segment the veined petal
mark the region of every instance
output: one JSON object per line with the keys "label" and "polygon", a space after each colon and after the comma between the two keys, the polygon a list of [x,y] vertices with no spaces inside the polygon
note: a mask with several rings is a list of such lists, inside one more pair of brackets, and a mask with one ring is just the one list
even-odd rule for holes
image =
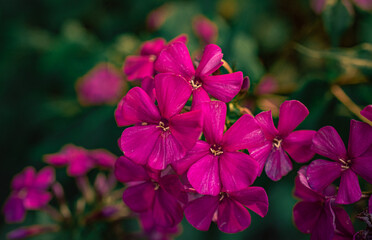
{"label": "veined petal", "polygon": [[211,74],[220,68],[223,64],[222,59],[223,56],[221,48],[214,44],[210,44],[205,47],[205,48],[199,64],[196,70],[196,76],[207,76]]}
{"label": "veined petal", "polygon": [[206,155],[210,153],[210,149],[209,151],[210,146],[209,144],[203,141],[199,140],[200,141],[197,141],[193,148],[187,152],[184,158],[173,163],[172,164],[173,169],[177,172],[178,175],[181,175],[189,169],[191,165],[192,165],[197,161],[202,158]]}
{"label": "veined petal", "polygon": [[310,160],[316,154],[311,150],[312,140],[313,138],[316,133],[316,131],[310,130],[298,130],[300,131],[295,131],[291,133],[284,139],[282,144],[283,148],[293,159],[294,160],[299,163],[304,163]]}
{"label": "veined petal", "polygon": [[297,228],[302,232],[308,234],[312,233],[312,232],[315,227],[318,220],[321,215],[322,210],[322,206],[320,202],[313,202],[301,201],[294,206],[293,210],[293,214],[294,222]]}
{"label": "veined petal", "polygon": [[193,89],[192,94],[193,94],[193,98],[192,103],[191,110],[193,110],[199,105],[206,102],[210,102],[211,101],[209,96],[207,92],[201,87],[197,88],[199,89]]}
{"label": "veined petal", "polygon": [[332,239],[335,234],[335,218],[331,205],[330,201],[326,201],[323,207],[317,222],[316,223],[311,233],[311,240],[325,240]]}
{"label": "veined petal", "polygon": [[183,77],[173,74],[169,73],[160,73],[155,76],[155,83],[156,97],[158,102],[158,106],[161,113],[162,117],[169,119],[173,116],[181,112],[182,109],[191,95],[192,89],[191,85],[185,81]]}
{"label": "veined petal", "polygon": [[150,40],[143,43],[141,47],[140,54],[143,56],[153,55],[157,56],[164,48],[166,45],[166,41],[162,38],[157,38]]}
{"label": "veined petal", "polygon": [[268,197],[265,191],[262,187],[249,187],[240,191],[230,192],[229,194],[232,199],[234,199],[242,204],[259,215],[259,216],[263,217],[267,214],[269,205],[268,201]]}
{"label": "veined petal", "polygon": [[33,182],[33,186],[41,189],[45,189],[49,187],[55,180],[55,171],[53,167],[47,166],[42,169],[36,174],[34,184]]}
{"label": "veined petal", "polygon": [[328,186],[336,179],[341,176],[342,168],[341,169],[341,164],[333,162],[320,159],[311,162],[308,167],[306,173],[308,181],[310,187],[316,191],[319,191],[324,189]]}
{"label": "veined petal", "polygon": [[265,141],[262,145],[255,148],[248,148],[248,150],[250,154],[250,156],[254,158],[258,163],[259,168],[258,169],[258,175],[261,175],[263,170],[265,166],[265,164],[272,149],[272,142],[268,141]]}
{"label": "veined petal", "polygon": [[169,174],[159,179],[159,183],[162,188],[165,191],[171,195],[176,199],[183,204],[187,204],[188,200],[188,196],[186,192],[185,193],[185,188],[183,184],[181,182],[179,178],[176,174]]}
{"label": "veined petal", "polygon": [[246,114],[241,117],[227,130],[223,136],[223,140],[222,143],[224,150],[235,151],[245,149],[254,149],[261,146],[265,143],[265,139],[261,129],[254,118],[250,115]]}
{"label": "veined petal", "polygon": [[124,183],[128,182],[139,181],[143,181],[150,180],[150,179],[144,167],[135,163],[125,156],[120,156],[122,157],[119,157],[115,164],[115,168],[114,172],[116,177],[119,181]]}
{"label": "veined petal", "polygon": [[369,120],[372,121],[372,104],[367,106],[360,112],[361,114],[362,115]]}
{"label": "veined petal", "polygon": [[364,179],[371,184],[372,184],[372,146],[369,147],[369,148],[365,153],[358,157],[351,160],[351,169],[360,176]]}
{"label": "veined petal", "polygon": [[151,99],[144,90],[138,87],[134,87],[123,97],[122,102],[118,104],[118,108],[115,111],[115,115],[116,121],[119,126],[123,126],[142,123],[156,123],[156,124],[160,121],[161,117],[159,111]]}
{"label": "veined petal", "polygon": [[255,118],[257,122],[260,126],[266,138],[267,139],[271,141],[272,140],[278,135],[278,131],[275,127],[273,121],[271,111],[264,111],[266,112],[262,112],[256,115]]}
{"label": "veined petal", "polygon": [[221,189],[221,186],[219,172],[218,157],[211,155],[213,154],[208,154],[191,166],[187,174],[189,182],[195,189],[198,193],[206,195],[211,195],[215,196],[219,194]]}
{"label": "veined petal", "polygon": [[300,102],[296,100],[291,100],[289,101],[285,101],[280,107],[278,129],[279,132],[282,137],[286,136],[292,132],[307,116],[309,112],[305,105]]}
{"label": "veined petal", "polygon": [[292,163],[287,155],[284,151],[282,147],[277,148],[273,147],[268,157],[266,162],[265,169],[267,175],[271,180],[276,181],[280,180],[282,177],[288,174],[288,172],[292,170]]}
{"label": "veined petal", "polygon": [[361,198],[362,194],[357,176],[352,170],[348,169],[348,170],[343,171],[341,177],[340,184],[335,202],[339,204],[351,204],[357,201]]}
{"label": "veined petal", "polygon": [[341,138],[335,129],[331,126],[325,126],[318,131],[313,138],[313,141],[312,150],[321,155],[329,158],[333,160],[338,161],[339,159],[343,159],[346,160],[347,156],[345,146]]}
{"label": "veined petal", "polygon": [[201,78],[202,82],[202,87],[212,96],[219,100],[224,102],[228,102],[232,100],[239,92],[241,88],[243,80],[243,76],[242,72],[235,72],[230,74],[218,75],[204,76]]}
{"label": "veined petal", "polygon": [[136,126],[130,127],[124,130],[121,137],[120,143],[120,147],[124,154],[133,161],[138,164],[143,165],[147,163],[149,157],[153,150],[156,143],[161,134],[161,129],[154,125],[148,125],[144,126]]}
{"label": "veined petal", "polygon": [[311,202],[315,202],[323,200],[323,196],[319,193],[313,190],[309,185],[306,172],[308,167],[309,166],[302,166],[298,172],[298,174],[295,179],[295,186],[294,195],[299,198],[300,198],[305,201]]}
{"label": "veined petal", "polygon": [[159,55],[155,64],[155,71],[162,73],[173,73],[177,75],[181,75],[183,77],[187,80],[191,80],[195,73],[194,67],[188,50],[185,44],[181,42],[176,42],[171,44],[162,51]]}
{"label": "veined petal", "polygon": [[128,56],[125,60],[123,69],[129,81],[130,80],[141,79],[145,77],[153,76],[154,72],[154,63],[155,57],[151,56]]}
{"label": "veined petal", "polygon": [[4,205],[3,210],[3,212],[5,216],[5,221],[8,223],[20,222],[24,219],[26,214],[26,210],[23,203],[23,199],[20,198],[15,196],[10,196]]}
{"label": "veined petal", "polygon": [[[349,157],[354,158],[356,158],[364,154],[368,149],[372,147],[372,127],[366,123],[361,122],[353,120],[351,120],[350,125],[350,130],[348,146],[348,153]],[[372,159],[372,154],[371,153],[371,157]],[[372,160],[370,161],[372,164]]]}
{"label": "veined petal", "polygon": [[190,202],[186,207],[184,212],[186,218],[191,225],[197,229],[203,231],[207,231],[209,228],[212,221],[214,215],[218,207],[219,203],[219,197],[217,196],[210,196],[206,195],[196,199]]}
{"label": "veined petal", "polygon": [[253,183],[257,176],[258,168],[258,164],[253,158],[246,154],[241,152],[225,152],[219,156],[219,163],[220,175],[223,188],[225,190],[228,192],[233,191],[238,191],[244,189],[248,187]]}
{"label": "veined petal", "polygon": [[211,102],[202,104],[199,106],[201,109],[203,113],[203,132],[205,136],[206,140],[209,144],[220,144],[222,139],[223,133],[226,117],[226,104],[220,101],[213,101]]}
{"label": "veined petal", "polygon": [[155,187],[154,183],[150,182],[145,182],[140,184],[128,187],[124,192],[123,195],[123,200],[124,202],[132,211],[137,212],[143,212],[152,209],[155,195]]}
{"label": "veined petal", "polygon": [[218,227],[222,232],[229,233],[236,233],[242,231],[251,225],[251,217],[247,209],[243,205],[236,201],[228,197],[223,199],[220,203],[218,207],[218,216],[217,223]]}

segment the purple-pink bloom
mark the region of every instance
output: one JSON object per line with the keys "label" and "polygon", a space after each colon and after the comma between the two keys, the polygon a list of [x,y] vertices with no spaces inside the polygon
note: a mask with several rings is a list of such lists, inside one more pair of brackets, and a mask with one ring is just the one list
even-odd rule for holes
{"label": "purple-pink bloom", "polygon": [[369,120],[372,121],[372,105],[369,105],[367,106],[360,112],[362,116],[363,116]]}
{"label": "purple-pink bloom", "polygon": [[195,145],[186,155],[183,159],[171,165],[179,175],[187,171],[187,177],[190,183],[198,193],[217,196],[221,191],[229,192],[244,189],[251,185],[257,177],[258,165],[255,159],[248,155],[238,151],[244,149],[248,146],[255,145],[255,140],[261,136],[263,142],[263,136],[259,127],[252,116],[245,114],[239,119],[223,134],[226,116],[226,104],[219,101],[215,101],[202,104],[198,107],[203,110],[204,122],[204,133],[206,141],[198,141]]}
{"label": "purple-pink bloom", "polygon": [[122,96],[125,87],[123,78],[119,71],[112,65],[108,63],[101,63],[97,65],[84,76],[78,80],[76,87],[77,92],[79,101],[82,105],[92,105],[111,104],[116,103],[118,99]]}
{"label": "purple-pink bloom", "polygon": [[162,175],[160,171],[150,169],[138,164],[123,156],[117,160],[115,167],[115,177],[121,182],[126,183],[130,183],[129,187],[124,191],[123,200],[125,203],[132,211],[140,213],[151,212],[150,216],[156,224],[162,227],[170,228],[175,226],[180,223],[183,217],[183,205],[187,203],[187,195],[177,175],[174,174]]}
{"label": "purple-pink bloom", "polygon": [[112,169],[116,160],[116,156],[111,153],[107,151],[102,149],[92,150],[88,150],[81,147],[76,146],[72,144],[68,144],[62,148],[60,152],[53,154],[48,154],[44,156],[45,162],[54,166],[58,167],[67,165],[67,171],[68,175],[75,177],[84,175],[94,167],[100,167],[108,169]]}
{"label": "purple-pink bloom", "polygon": [[311,187],[320,192],[338,178],[341,177],[338,193],[337,194],[336,203],[341,204],[350,204],[359,200],[362,195],[358,180],[358,175],[365,179],[367,182],[372,183],[372,127],[365,123],[351,120],[350,127],[350,132],[347,151],[341,138],[335,129],[330,126],[323,127],[317,132],[313,139],[313,151],[320,155],[327,157],[333,161],[318,159],[311,162],[307,170],[308,181]]}
{"label": "purple-pink bloom", "polygon": [[158,225],[156,221],[156,219],[153,219],[151,210],[148,212],[140,213],[139,217],[141,225],[146,236],[148,240],[169,240],[173,239],[173,236],[178,234],[180,232],[179,225],[178,225],[171,227],[163,227]]}
{"label": "purple-pink bloom", "polygon": [[133,80],[140,79],[140,80],[146,77],[154,77],[155,73],[154,68],[154,63],[160,53],[164,48],[170,44],[175,42],[179,42],[186,43],[187,39],[186,35],[181,35],[172,40],[167,44],[165,40],[161,38],[157,38],[149,41],[144,42],[140,49],[140,54],[135,56],[128,56],[125,60],[123,68],[124,72],[127,76],[128,80]]}
{"label": "purple-pink bloom", "polygon": [[[311,149],[312,139],[316,132],[311,130],[304,130],[294,131],[295,128],[306,118],[309,113],[308,109],[300,102],[295,100],[285,101],[280,107],[278,128],[275,128],[272,117],[271,111],[261,112],[255,117],[265,136],[266,140],[258,146],[248,146],[248,150],[253,158],[255,158],[258,162],[260,167],[259,174],[260,174],[265,166],[266,175],[271,179],[275,181],[278,181],[290,171],[292,170],[292,164],[287,154],[295,161],[301,163],[309,161],[314,155],[314,153]],[[256,142],[261,142],[258,138]]]}
{"label": "purple-pink bloom", "polygon": [[215,43],[217,39],[218,33],[218,29],[215,23],[210,20],[204,16],[202,15],[198,15],[193,18],[192,25],[194,31],[197,36],[201,39],[203,43],[208,44]]}
{"label": "purple-pink bloom", "polygon": [[316,192],[309,186],[306,174],[307,166],[303,166],[298,172],[298,174],[295,180],[295,190],[294,195],[302,200],[295,205],[293,211],[294,223],[300,231],[307,234],[311,234],[311,240],[332,240],[351,239],[354,233],[354,229],[350,219],[346,211],[335,204],[335,198],[336,188],[331,185],[321,192]]}
{"label": "purple-pink bloom", "polygon": [[165,169],[167,165],[184,157],[187,151],[193,147],[201,134],[202,126],[202,116],[201,111],[192,111],[180,114],[192,91],[191,86],[180,77],[175,75],[168,75],[164,77],[157,78],[160,74],[155,77],[155,87],[158,106],[156,106],[149,96],[140,88],[136,87],[131,89],[118,105],[114,115],[119,126],[135,125],[124,130],[119,143],[121,149],[127,157],[139,164],[147,164],[152,168],[160,170]]}
{"label": "purple-pink bloom", "polygon": [[3,209],[6,221],[9,222],[19,222],[23,220],[25,216],[27,210],[32,210],[39,209],[47,205],[52,197],[51,193],[47,191],[47,190],[54,181],[55,179],[55,175],[54,168],[50,167],[46,167],[42,169],[37,173],[33,167],[27,167],[20,173],[15,176],[11,184],[12,192],[10,196],[5,204]]}
{"label": "purple-pink bloom", "polygon": [[158,78],[167,78],[173,74],[181,77],[192,86],[193,102],[193,107],[200,103],[209,101],[208,93],[215,98],[224,102],[229,102],[238,94],[241,88],[243,80],[243,76],[242,72],[237,72],[221,75],[213,75],[223,64],[222,59],[223,55],[221,50],[217,45],[211,44],[207,45],[205,48],[199,64],[195,71],[194,66],[187,48],[185,44],[181,42],[177,42],[170,45],[161,52],[155,64],[156,71],[165,74],[155,76]]}
{"label": "purple-pink bloom", "polygon": [[251,217],[249,212],[246,207],[256,213],[263,218],[267,214],[268,208],[268,198],[264,189],[260,187],[249,187],[240,191],[222,192],[216,196],[202,196],[188,203],[185,209],[185,216],[189,223],[197,229],[204,231],[208,230],[212,221],[216,222],[219,229],[224,232],[229,233],[234,233],[242,231],[251,225]]}

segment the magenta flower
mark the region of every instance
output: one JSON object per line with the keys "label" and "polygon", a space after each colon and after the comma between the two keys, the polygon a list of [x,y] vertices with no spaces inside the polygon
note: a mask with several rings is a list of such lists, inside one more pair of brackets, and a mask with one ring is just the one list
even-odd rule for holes
{"label": "magenta flower", "polygon": [[118,99],[122,96],[125,85],[122,76],[118,70],[112,65],[108,63],[102,63],[97,65],[84,76],[78,80],[76,87],[77,92],[79,101],[82,105],[92,105],[111,104],[116,103]]}
{"label": "magenta flower", "polygon": [[123,200],[128,207],[134,212],[143,213],[150,212],[150,215],[156,224],[162,227],[170,228],[175,226],[180,223],[183,217],[183,204],[187,203],[187,195],[184,191],[184,187],[179,180],[177,175],[171,174],[162,176],[159,171],[147,169],[143,166],[137,164],[126,157],[122,156],[117,161],[115,167],[115,173],[116,177],[120,182],[127,183],[131,183],[128,188],[124,191]]}
{"label": "magenta flower", "polygon": [[350,219],[346,211],[335,204],[334,197],[336,191],[335,187],[331,185],[322,192],[316,192],[308,184],[306,173],[307,166],[303,166],[298,172],[298,175],[295,180],[295,196],[302,200],[295,205],[293,211],[294,223],[300,231],[307,234],[311,234],[311,240],[332,240],[351,239],[354,233],[354,229]]}
{"label": "magenta flower", "polygon": [[94,167],[100,167],[110,169],[112,169],[116,160],[116,156],[109,152],[103,149],[93,150],[90,151],[80,147],[70,144],[68,144],[62,148],[62,150],[58,153],[52,154],[48,154],[44,156],[45,162],[54,166],[58,167],[67,165],[67,171],[68,175],[75,177],[84,175]]}
{"label": "magenta flower", "polygon": [[19,222],[23,220],[25,216],[27,210],[32,210],[39,209],[47,205],[50,200],[51,200],[52,196],[47,190],[54,181],[55,179],[55,173],[53,167],[46,167],[42,169],[37,173],[33,167],[26,167],[22,172],[18,174],[14,177],[11,185],[12,187],[12,192],[10,196],[5,204],[3,209],[6,221],[9,222]]}
{"label": "magenta flower", "polygon": [[257,177],[258,165],[256,161],[247,154],[238,151],[246,148],[246,146],[256,144],[252,142],[261,136],[263,142],[262,132],[252,116],[247,114],[243,116],[223,134],[226,115],[226,105],[222,102],[216,101],[199,105],[203,112],[204,118],[204,133],[206,141],[198,141],[194,148],[188,152],[186,156],[181,160],[172,165],[176,172],[181,174],[187,171],[187,177],[190,183],[198,193],[212,195],[216,196],[222,191],[226,192],[242,190],[251,185]]}
{"label": "magenta flower", "polygon": [[216,222],[219,229],[224,232],[229,233],[234,233],[242,231],[251,225],[251,217],[249,212],[245,207],[253,211],[263,218],[266,215],[268,210],[268,198],[264,189],[260,187],[249,187],[239,191],[235,191],[227,193],[223,192],[216,196],[203,196],[188,203],[185,209],[185,216],[189,223],[197,229],[204,231],[208,230],[212,221]]}
{"label": "magenta flower", "polygon": [[192,24],[193,28],[193,29],[196,35],[206,44],[208,44],[215,43],[217,39],[218,34],[218,30],[216,24],[204,16],[203,15],[199,15],[195,17],[194,16]]}
{"label": "magenta flower", "polygon": [[[311,159],[314,155],[310,148],[312,143],[312,138],[316,132],[311,130],[305,130],[293,131],[306,117],[309,113],[306,107],[301,102],[295,100],[285,101],[280,107],[278,129],[274,127],[271,111],[262,112],[256,115],[256,119],[262,130],[267,140],[258,146],[248,146],[248,149],[252,157],[258,161],[260,167],[259,174],[260,174],[265,166],[266,175],[271,179],[275,181],[278,181],[290,171],[292,170],[292,164],[287,154],[288,153],[296,162],[303,163]],[[258,138],[256,142],[261,142]]]}
{"label": "magenta flower", "polygon": [[361,114],[362,115],[370,121],[372,121],[372,105],[369,105],[367,106],[360,112]]}
{"label": "magenta flower", "polygon": [[174,238],[171,236],[177,235],[180,231],[179,225],[178,225],[171,227],[165,227],[159,226],[155,220],[152,216],[152,211],[148,212],[140,213],[139,219],[144,232],[147,238],[145,239],[154,240],[170,240]]}
{"label": "magenta flower", "polygon": [[187,151],[193,147],[201,134],[202,126],[202,118],[201,111],[192,111],[180,114],[180,113],[191,93],[191,86],[184,81],[181,77],[169,74],[165,77],[156,78],[164,74],[158,74],[155,78],[155,87],[158,105],[157,107],[147,94],[140,88],[136,87],[131,89],[118,105],[114,115],[119,126],[135,125],[124,130],[119,142],[121,149],[127,157],[139,164],[147,164],[152,168],[159,170],[165,169],[167,165],[184,157]]}
{"label": "magenta flower", "polygon": [[170,73],[180,76],[188,82],[192,86],[193,100],[193,105],[196,105],[202,102],[209,102],[208,92],[212,96],[224,102],[230,102],[240,90],[243,82],[243,76],[242,72],[238,72],[221,75],[211,75],[221,67],[223,63],[222,60],[223,55],[220,48],[216,45],[212,44],[206,46],[198,66],[195,70],[187,48],[185,44],[180,42],[173,43],[161,52],[155,64],[156,71],[167,74],[155,77],[162,78],[167,78]]}
{"label": "magenta flower", "polygon": [[313,139],[313,144],[312,149],[318,154],[327,157],[334,161],[328,161],[320,159],[312,161],[307,170],[307,174],[309,183],[312,188],[318,191],[322,190],[332,183],[336,179],[341,177],[338,193],[337,194],[336,203],[341,204],[350,204],[359,200],[362,195],[358,180],[358,175],[365,179],[367,182],[372,183],[372,127],[365,123],[351,120],[348,150],[346,150],[345,145],[335,129],[330,126],[323,127],[317,132]]}
{"label": "magenta flower", "polygon": [[[155,73],[154,68],[154,63],[160,53],[167,45],[165,40],[161,38],[157,38],[152,40],[144,42],[140,49],[140,56],[128,56],[125,60],[123,68],[124,72],[127,76],[129,81],[130,80],[142,79],[146,77],[154,77]],[[169,45],[170,44],[176,42],[181,42],[186,43],[187,39],[186,35],[181,35],[170,41]]]}

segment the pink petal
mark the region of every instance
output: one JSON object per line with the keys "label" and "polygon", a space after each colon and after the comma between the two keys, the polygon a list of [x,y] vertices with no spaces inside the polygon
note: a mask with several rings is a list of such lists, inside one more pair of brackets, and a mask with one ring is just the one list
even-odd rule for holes
{"label": "pink petal", "polygon": [[40,208],[45,206],[51,199],[52,198],[52,194],[48,192],[42,190],[32,189],[28,189],[26,195],[24,199],[24,205],[26,209],[40,209]]}
{"label": "pink petal", "polygon": [[372,184],[372,173],[371,175],[372,169],[372,146],[370,146],[370,148],[362,155],[356,158],[352,159],[351,165],[351,169],[360,176],[364,179],[371,184]]}
{"label": "pink petal", "polygon": [[334,223],[335,219],[334,214],[332,210],[330,205],[331,205],[330,201],[327,201],[324,205],[324,206],[318,219],[318,220],[311,233],[311,239],[332,239],[335,234],[335,225]]}
{"label": "pink petal", "polygon": [[336,199],[336,203],[341,204],[351,204],[357,201],[361,198],[362,194],[359,183],[357,175],[351,170],[350,169],[342,172],[339,189],[337,195]]}
{"label": "pink petal", "polygon": [[349,157],[354,158],[356,158],[364,154],[372,145],[372,127],[366,123],[361,122],[353,120],[351,120],[350,125],[350,130],[348,146],[348,153]]}
{"label": "pink petal", "polygon": [[186,207],[184,212],[186,218],[191,225],[197,229],[202,231],[206,231],[209,229],[211,222],[219,204],[219,197],[213,196],[209,196],[207,195],[194,200],[189,203]]}
{"label": "pink petal", "polygon": [[232,100],[239,92],[241,88],[243,80],[243,76],[242,72],[235,72],[230,74],[218,75],[204,76],[201,78],[202,82],[202,87],[210,94],[217,99],[224,102],[228,102]]}
{"label": "pink petal", "polygon": [[157,61],[155,63],[155,71],[162,73],[173,73],[177,75],[181,75],[183,77],[187,80],[191,80],[195,73],[194,67],[188,50],[185,44],[181,42],[175,42],[163,50],[158,57]]}
{"label": "pink petal", "polygon": [[193,147],[200,136],[202,131],[202,111],[191,111],[189,112],[177,115],[171,118],[169,126],[171,133],[178,142],[182,145],[184,150],[188,151]]}
{"label": "pink petal", "polygon": [[285,152],[284,151],[282,147],[277,148],[273,147],[267,159],[265,167],[265,171],[267,175],[271,180],[276,181],[280,180],[283,176],[287,175],[288,172],[292,170],[292,164],[289,158]]}
{"label": "pink petal", "polygon": [[304,163],[312,159],[315,154],[311,149],[312,141],[313,138],[316,133],[316,131],[310,130],[298,130],[300,131],[295,131],[289,134],[283,141],[283,148],[292,158],[294,160],[299,163]]}
{"label": "pink petal", "polygon": [[323,198],[321,194],[313,190],[309,185],[306,172],[308,167],[309,166],[302,166],[298,172],[298,174],[295,179],[295,186],[294,195],[299,198],[306,201],[312,202],[321,201]]}
{"label": "pink petal", "polygon": [[204,123],[203,126],[203,132],[205,136],[206,140],[209,144],[220,144],[222,139],[224,128],[226,116],[226,104],[222,102],[218,101],[213,101],[211,102],[202,104],[200,106],[203,112]]}
{"label": "pink petal", "polygon": [[93,159],[85,155],[79,155],[81,156],[76,156],[73,158],[72,159],[67,167],[67,172],[69,176],[80,176],[84,175],[94,167],[94,164]]}
{"label": "pink petal", "polygon": [[128,56],[125,60],[123,69],[129,81],[130,80],[141,79],[145,77],[153,76],[154,74],[154,63],[155,57],[151,56]]}
{"label": "pink petal", "polygon": [[141,87],[148,95],[153,102],[155,101],[155,83],[153,77],[146,77],[142,79],[141,83]]}
{"label": "pink petal", "polygon": [[62,166],[67,165],[69,161],[68,157],[63,154],[57,153],[55,154],[48,154],[44,155],[44,159],[46,163],[47,163],[54,166]]}
{"label": "pink petal", "polygon": [[133,161],[138,164],[142,164],[143,165],[147,163],[149,157],[153,150],[155,145],[160,137],[162,133],[161,129],[154,125],[148,125],[144,126],[136,126],[130,127],[124,130],[122,134],[120,143],[120,147],[124,154]]}
{"label": "pink petal", "polygon": [[209,151],[210,145],[207,143],[201,140],[197,141],[193,148],[187,152],[184,158],[173,163],[172,164],[173,169],[177,172],[178,175],[181,175],[189,169],[191,165],[192,165],[197,161],[202,158],[206,155],[210,153],[210,149]]}
{"label": "pink petal", "polygon": [[[360,112],[361,114],[362,115],[369,120],[372,121],[372,104],[367,106]],[[372,4],[372,1],[370,1],[371,2]]]}
{"label": "pink petal", "polygon": [[258,164],[253,158],[246,154],[241,152],[224,152],[219,158],[219,163],[220,175],[223,188],[228,192],[233,191],[238,191],[244,189],[248,187],[253,183],[257,176]]}
{"label": "pink petal", "polygon": [[266,112],[262,112],[256,115],[255,118],[260,126],[266,138],[267,139],[271,141],[272,140],[278,135],[278,131],[275,127],[273,123],[273,121],[271,111],[264,111]]}
{"label": "pink petal", "polygon": [[141,47],[140,53],[142,56],[153,55],[157,56],[164,48],[166,46],[166,42],[164,39],[160,38],[156,38],[149,41],[144,42],[142,46]]}
{"label": "pink petal", "polygon": [[248,211],[244,206],[237,202],[229,198],[224,198],[220,203],[218,210],[218,216],[217,223],[218,227],[222,232],[229,233],[236,233],[242,231],[248,227],[249,227],[251,223],[251,219],[250,215]]}
{"label": "pink petal", "polygon": [[262,187],[251,187],[238,191],[229,193],[230,197],[234,199],[242,204],[259,215],[259,216],[263,217],[267,214],[269,205],[268,201],[268,197],[265,191]]}
{"label": "pink petal", "polygon": [[320,159],[311,162],[307,169],[307,172],[306,172],[309,185],[313,190],[319,191],[324,189],[328,186],[336,179],[341,176],[342,169],[340,164],[338,163],[333,162]]}
{"label": "pink petal", "polygon": [[137,181],[145,181],[150,179],[144,167],[135,163],[125,156],[120,156],[122,157],[119,157],[115,164],[115,168],[114,172],[116,177],[119,181],[124,183],[128,182]]}
{"label": "pink petal", "polygon": [[206,102],[210,102],[211,101],[209,96],[207,92],[201,87],[197,88],[199,89],[193,89],[192,94],[193,94],[193,98],[192,103],[191,110],[195,109],[196,106]]}
{"label": "pink petal", "polygon": [[185,188],[183,184],[181,182],[178,176],[174,174],[170,174],[160,178],[159,183],[162,188],[163,189],[168,193],[171,195],[180,202],[184,204],[187,204],[188,200],[188,196],[186,192],[185,193]]}
{"label": "pink petal", "polygon": [[230,151],[235,151],[245,149],[254,149],[261,146],[265,143],[265,139],[261,129],[254,118],[250,115],[246,114],[241,117],[227,130],[223,136],[222,144],[225,150]]}
{"label": "pink petal", "polygon": [[339,235],[347,237],[349,237],[345,239],[351,239],[355,232],[350,218],[348,214],[344,209],[340,207],[332,206],[335,216],[335,220],[336,232]]}
{"label": "pink petal", "polygon": [[123,199],[124,203],[133,211],[136,212],[143,212],[148,210],[152,208],[155,196],[155,187],[154,183],[150,182],[145,182],[140,184],[129,187],[124,191],[123,195]]}
{"label": "pink petal", "polygon": [[289,101],[285,101],[280,107],[278,129],[279,132],[282,137],[289,135],[307,116],[309,112],[305,105],[300,102],[296,100],[293,100]]}
{"label": "pink petal", "polygon": [[213,195],[215,196],[219,194],[221,189],[221,185],[220,181],[218,161],[218,157],[211,155],[213,154],[208,154],[191,166],[187,174],[189,182],[195,189],[198,193],[206,195]]}
{"label": "pink petal", "polygon": [[5,220],[7,223],[11,223],[20,222],[24,220],[26,214],[26,210],[23,203],[23,199],[19,198],[15,196],[12,196],[8,198],[8,199],[5,203],[3,208],[3,212],[5,216]]}
{"label": "pink petal", "polygon": [[333,127],[329,126],[326,126],[322,128],[314,135],[313,142],[312,150],[321,155],[329,158],[333,160],[337,161],[340,159],[347,159],[347,155],[346,151],[345,146],[341,138],[337,132]]}
{"label": "pink petal", "polygon": [[153,213],[153,217],[155,222],[159,225],[163,227],[173,227],[180,223],[183,217],[183,210],[181,206],[175,198],[161,188],[158,188],[160,189],[156,191],[156,195],[154,200]]}
{"label": "pink petal", "polygon": [[372,1],[370,0],[354,0],[355,4],[361,8],[362,9],[367,11],[372,10]]}
{"label": "pink petal", "polygon": [[311,5],[313,9],[316,12],[314,13],[320,14],[324,9],[326,5],[326,0],[312,0],[311,3]]}
{"label": "pink petal", "polygon": [[321,215],[322,211],[322,206],[320,202],[309,202],[303,201],[296,204],[293,209],[293,214],[294,222],[297,228],[302,232],[308,234],[310,234],[314,229],[318,220]]}
{"label": "pink petal", "polygon": [[32,167],[26,167],[22,172],[14,176],[14,177],[12,181],[12,188],[15,190],[19,190],[23,188],[32,186],[33,185],[36,173],[35,169]]}
{"label": "pink petal", "polygon": [[151,99],[144,90],[138,87],[135,87],[128,91],[128,93],[124,97],[121,104],[119,103],[118,107],[115,111],[115,115],[116,121],[119,126],[123,126],[142,123],[156,123],[156,124],[160,121],[161,117],[157,108]]}
{"label": "pink petal", "polygon": [[181,112],[182,109],[191,95],[192,89],[191,85],[188,83],[180,76],[168,73],[164,73],[162,74],[157,74],[155,77],[155,83],[156,97],[158,102],[158,106],[161,113],[162,117],[168,119],[177,114]]}
{"label": "pink petal", "polygon": [[117,158],[115,155],[104,149],[96,149],[98,150],[93,150],[89,152],[89,156],[94,159],[95,165],[98,165],[96,166],[109,169],[113,169],[115,162]]}
{"label": "pink petal", "polygon": [[223,55],[221,49],[221,48],[214,44],[210,44],[205,47],[205,48],[199,64],[196,70],[196,76],[199,76],[198,77],[211,75],[213,73],[221,67],[223,63],[222,60]]}
{"label": "pink petal", "polygon": [[181,34],[177,36],[173,39],[169,41],[168,45],[170,45],[176,42],[181,42],[185,44],[187,43],[188,39],[188,38],[187,34]]}
{"label": "pink petal", "polygon": [[54,168],[49,166],[50,167],[45,167],[38,172],[35,177],[35,180],[33,186],[38,188],[45,189],[49,187],[55,180],[55,172]]}
{"label": "pink petal", "polygon": [[250,147],[248,150],[250,154],[250,156],[254,158],[257,162],[259,167],[258,170],[258,175],[261,175],[262,172],[269,155],[271,153],[272,147],[272,143],[269,141],[265,141],[262,145],[254,148]]}

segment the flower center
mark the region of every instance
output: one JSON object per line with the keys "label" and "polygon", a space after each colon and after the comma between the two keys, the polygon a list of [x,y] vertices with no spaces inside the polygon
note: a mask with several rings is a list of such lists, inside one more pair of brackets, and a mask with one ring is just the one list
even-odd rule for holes
{"label": "flower center", "polygon": [[194,89],[197,89],[202,86],[202,83],[199,78],[197,78],[193,77],[190,81],[191,82],[189,82]]}
{"label": "flower center", "polygon": [[351,160],[350,159],[346,160],[340,159],[338,160],[342,163],[341,168],[344,170],[346,170],[350,168]]}
{"label": "flower center", "polygon": [[220,145],[214,144],[210,147],[210,151],[214,156],[218,156],[222,154],[223,153],[222,148]]}
{"label": "flower center", "polygon": [[219,196],[220,194],[220,198],[219,201],[222,201],[225,197],[229,197],[229,194],[225,192],[220,192]]}
{"label": "flower center", "polygon": [[160,187],[159,183],[155,182],[153,182],[154,184],[154,189],[155,191],[159,189]]}
{"label": "flower center", "polygon": [[280,149],[281,144],[283,140],[284,139],[281,139],[277,137],[275,138],[274,138],[272,142],[272,146],[278,149],[279,147]]}
{"label": "flower center", "polygon": [[162,120],[160,121],[158,126],[155,127],[160,128],[165,132],[169,130],[168,121],[166,120]]}

